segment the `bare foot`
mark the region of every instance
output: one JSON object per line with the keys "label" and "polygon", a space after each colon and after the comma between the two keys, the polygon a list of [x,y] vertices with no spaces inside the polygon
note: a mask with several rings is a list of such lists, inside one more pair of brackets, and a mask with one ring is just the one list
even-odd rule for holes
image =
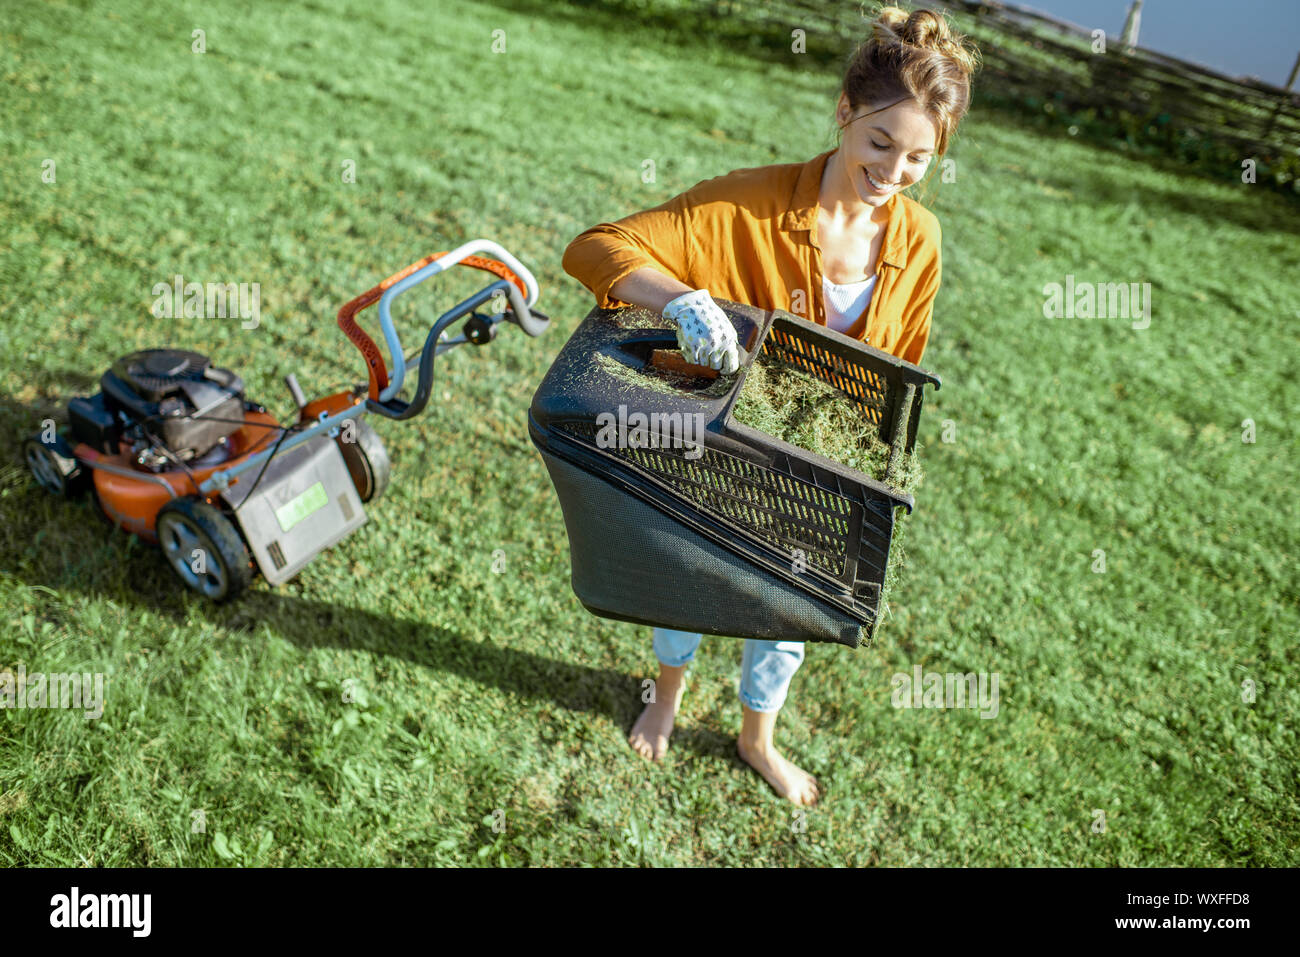
{"label": "bare foot", "polygon": [[666,752],[675,717],[684,691],[684,666],[677,668],[661,667],[660,677],[656,685],[656,701],[647,704],[631,730],[628,740],[633,749],[647,759],[660,760]]}
{"label": "bare foot", "polygon": [[760,773],[781,796],[798,805],[814,805],[819,797],[819,791],[814,777],[786,760],[771,744],[747,743],[740,737],[737,742],[737,751],[742,760]]}

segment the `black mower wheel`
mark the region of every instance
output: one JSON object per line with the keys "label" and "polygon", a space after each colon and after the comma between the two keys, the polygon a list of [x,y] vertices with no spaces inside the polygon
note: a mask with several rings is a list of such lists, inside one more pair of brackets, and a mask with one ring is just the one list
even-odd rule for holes
{"label": "black mower wheel", "polygon": [[389,484],[390,462],[385,447],[378,433],[367,423],[359,419],[350,420],[354,427],[349,431],[346,422],[335,440],[342,454],[352,480],[363,504],[379,497]]}
{"label": "black mower wheel", "polygon": [[223,602],[236,596],[249,585],[253,577],[248,549],[233,522],[214,506],[196,496],[172,499],[158,513],[156,527],[159,543],[168,564],[185,585],[215,602]]}
{"label": "black mower wheel", "polygon": [[90,470],[83,467],[75,458],[68,442],[62,435],[57,435],[53,443],[45,444],[39,436],[30,437],[24,443],[24,456],[30,472],[39,484],[53,494],[67,499],[75,498],[90,486]]}

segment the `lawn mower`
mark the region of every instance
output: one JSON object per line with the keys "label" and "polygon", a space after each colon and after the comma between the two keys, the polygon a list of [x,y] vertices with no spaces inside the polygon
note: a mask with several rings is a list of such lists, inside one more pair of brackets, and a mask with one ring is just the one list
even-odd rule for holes
{"label": "lawn mower", "polygon": [[[101,376],[99,393],[69,401],[67,427],[49,429],[24,441],[24,456],[37,483],[57,495],[70,498],[92,487],[103,514],[115,525],[160,546],[167,563],[186,586],[217,602],[234,598],[258,572],[273,586],[293,577],[318,554],[366,522],[363,505],[383,493],[389,479],[389,461],[380,437],[363,419],[367,412],[402,421],[418,415],[429,401],[435,357],[466,342],[480,347],[494,339],[501,321],[513,321],[532,337],[543,334],[550,319],[532,307],[540,294],[532,273],[500,245],[483,239],[421,259],[348,302],[339,311],[337,323],[365,360],[369,382],[308,401],[292,372],[284,380],[297,408],[296,421],[282,426],[262,405],[245,399],[242,378],[195,352],[168,348],[146,349],[120,358]],[[437,318],[419,351],[405,355],[389,309],[400,294],[455,265],[485,270],[497,278]],[[390,358],[391,370],[375,341],[356,324],[357,313],[375,303]],[[410,402],[398,397],[409,371],[416,381]],[[461,334],[451,337],[448,327],[467,315]],[[499,311],[478,309],[505,300]]]}

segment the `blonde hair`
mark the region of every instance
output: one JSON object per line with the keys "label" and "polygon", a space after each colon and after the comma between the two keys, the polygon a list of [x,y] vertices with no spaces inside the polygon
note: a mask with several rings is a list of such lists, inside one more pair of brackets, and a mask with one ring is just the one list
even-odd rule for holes
{"label": "blonde hair", "polygon": [[942,155],[970,103],[972,75],[978,67],[978,51],[966,37],[953,31],[944,16],[924,8],[910,13],[895,6],[880,7],[870,26],[871,34],[852,54],[841,85],[853,111],[864,105],[890,105],[901,100],[912,99],[935,119],[938,129],[936,152]]}

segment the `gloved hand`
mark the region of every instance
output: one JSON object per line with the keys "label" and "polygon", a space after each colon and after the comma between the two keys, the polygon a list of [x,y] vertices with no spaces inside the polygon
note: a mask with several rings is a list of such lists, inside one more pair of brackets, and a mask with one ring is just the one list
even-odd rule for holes
{"label": "gloved hand", "polygon": [[725,374],[735,373],[739,367],[738,342],[734,326],[706,289],[697,289],[675,298],[664,307],[663,315],[677,323],[677,340],[684,357],[689,362],[718,369]]}

